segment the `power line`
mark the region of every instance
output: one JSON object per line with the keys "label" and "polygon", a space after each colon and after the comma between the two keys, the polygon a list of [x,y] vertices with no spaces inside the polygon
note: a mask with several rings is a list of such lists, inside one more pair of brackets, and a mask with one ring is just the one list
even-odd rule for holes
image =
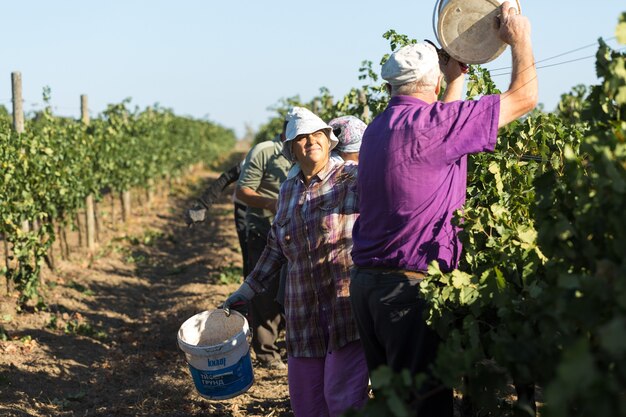
{"label": "power line", "polygon": [[[51,103],[46,103],[33,101],[22,99],[22,103],[29,106],[32,111],[41,110],[46,109],[44,108],[49,108],[56,111],[58,110],[76,112],[80,112],[80,108],[73,106],[56,105]],[[0,103],[12,103],[12,99],[8,99],[4,100],[0,99]]]}
{"label": "power line", "polygon": [[[537,61],[536,60],[536,64],[537,64],[551,60],[566,55],[591,47],[599,45],[595,41],[594,43],[587,45],[565,52],[559,54],[554,56]],[[509,66],[505,67],[488,70],[491,72],[510,69],[513,67]],[[614,36],[609,38],[603,39],[606,42],[616,39],[616,37]]]}
{"label": "power line", "polygon": [[[560,62],[552,64],[540,66],[536,67],[536,69],[540,69],[552,67],[566,64],[570,63],[584,60],[596,57],[595,53],[594,55],[587,56],[574,59]],[[511,74],[511,72],[507,72],[505,73],[495,74],[491,74],[492,77],[495,77],[509,75]],[[626,51],[626,47],[619,49],[615,51],[620,53]],[[541,61],[537,61],[540,62],[544,62],[545,60]]]}

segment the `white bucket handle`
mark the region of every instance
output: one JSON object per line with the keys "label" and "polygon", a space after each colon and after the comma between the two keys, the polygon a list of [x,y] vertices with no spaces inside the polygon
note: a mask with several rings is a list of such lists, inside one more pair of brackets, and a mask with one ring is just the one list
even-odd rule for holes
{"label": "white bucket handle", "polygon": [[438,43],[441,47],[442,44],[439,38],[437,28],[437,23],[443,2],[445,0],[436,0],[433,12],[432,23],[433,32]]}

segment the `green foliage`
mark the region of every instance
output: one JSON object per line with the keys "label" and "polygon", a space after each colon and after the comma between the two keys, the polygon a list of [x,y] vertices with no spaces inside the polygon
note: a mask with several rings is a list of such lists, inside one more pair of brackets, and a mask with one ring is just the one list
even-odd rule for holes
{"label": "green foliage", "polygon": [[9,335],[7,331],[5,330],[3,326],[0,326],[0,341],[8,341],[9,339]]}
{"label": "green foliage", "polygon": [[71,315],[67,313],[59,314],[55,314],[50,317],[47,327],[52,330],[60,330],[69,335],[79,335],[101,340],[106,339],[108,336],[105,331],[93,325],[83,316],[80,313],[76,312]]}
{"label": "green foliage", "polygon": [[301,106],[302,102],[298,96],[282,99],[275,105],[269,108],[268,110],[276,112],[276,116],[272,118],[265,124],[260,127],[254,138],[254,144],[266,141],[271,141],[282,132],[285,118],[288,110],[294,106]]}
{"label": "green foliage", "polygon": [[[417,43],[417,40],[409,38],[407,35],[397,33],[395,30],[391,29],[383,34],[383,38],[389,40],[391,52],[393,52],[398,49],[404,46]],[[380,61],[381,66],[389,59],[390,54],[385,54]]]}
{"label": "green foliage", "polygon": [[123,239],[128,241],[131,245],[135,246],[142,245],[149,246],[153,246],[160,240],[164,237],[164,233],[159,230],[146,230],[142,235],[138,236],[127,236]]}
{"label": "green foliage", "polygon": [[[500,401],[511,381],[521,384],[537,384],[546,387],[544,416],[605,416],[626,415],[626,404],[622,399],[625,386],[623,363],[626,346],[625,330],[626,284],[618,278],[625,276],[626,230],[623,225],[623,213],[626,206],[626,124],[623,119],[626,107],[619,94],[625,84],[624,57],[600,42],[597,67],[602,83],[588,91],[578,86],[571,95],[564,95],[557,114],[534,113],[500,131],[497,153],[473,156],[468,171],[468,198],[462,214],[464,254],[460,271],[442,273],[434,263],[422,290],[431,303],[430,322],[444,338],[435,370],[443,381],[469,395],[482,411],[495,415],[510,412]],[[468,91],[481,94],[483,89],[469,86]]]}
{"label": "green foliage", "polygon": [[491,77],[489,71],[477,65],[473,65],[469,67],[467,89],[467,98],[472,99],[477,96],[481,95],[498,94],[502,93],[497,88]]}
{"label": "green foliage", "polygon": [[361,410],[351,410],[342,415],[345,417],[354,417],[358,416],[365,417],[389,416],[398,417],[408,417],[414,415],[413,411],[420,399],[429,394],[429,391],[423,389],[425,379],[424,375],[412,376],[408,370],[404,370],[399,373],[395,373],[388,367],[383,366],[373,371],[371,377],[371,385],[375,394],[373,399],[368,402]]}
{"label": "green foliage", "polygon": [[562,94],[557,109],[557,113],[560,118],[571,123],[580,123],[584,111],[588,111],[589,103],[584,99],[588,94],[588,90],[586,86],[582,85],[579,85],[574,87],[570,93]]}
{"label": "green foliage", "polygon": [[226,267],[222,267],[216,275],[219,283],[224,285],[233,284],[237,284],[241,283],[243,272],[242,268],[231,264]]}
{"label": "green foliage", "polygon": [[615,32],[618,41],[622,44],[626,44],[626,14],[622,14],[619,19],[619,22]]}
{"label": "green foliage", "polygon": [[[24,133],[18,134],[12,129],[8,118],[0,117],[0,232],[10,245],[17,265],[4,271],[6,278],[14,283],[20,294],[20,305],[38,295],[39,276],[42,260],[55,239],[54,223],[67,224],[83,206],[86,196],[91,194],[100,200],[103,190],[128,190],[134,187],[148,188],[152,181],[168,176],[176,176],[189,166],[200,161],[211,163],[234,144],[234,133],[208,121],[180,117],[158,106],[131,111],[128,100],[111,106],[87,126],[76,120],[54,117],[48,106],[33,119],[26,121]],[[37,223],[39,227],[23,228],[24,222]],[[48,103],[50,92],[47,87],[44,91],[44,100]]]}
{"label": "green foliage", "polygon": [[[567,148],[561,177],[549,171],[536,180],[538,198],[537,223],[539,228],[538,241],[549,260],[546,266],[545,280],[553,285],[552,295],[556,298],[550,305],[551,313],[561,324],[559,331],[559,343],[562,353],[555,367],[555,377],[546,384],[546,415],[556,417],[578,415],[611,416],[626,415],[626,402],[623,398],[626,378],[626,370],[623,365],[626,352],[626,276],[624,209],[626,202],[626,99],[623,95],[626,87],[626,55],[615,52],[600,41],[597,66],[598,74],[603,80],[601,84],[592,88],[583,116],[588,127],[579,154]],[[626,14],[622,14],[621,25],[626,19]]]}
{"label": "green foliage", "polygon": [[[269,109],[277,113],[265,125],[261,126],[255,138],[255,143],[272,139],[281,132],[284,117],[289,109],[294,106],[306,107],[326,121],[342,116],[351,115],[358,117],[367,124],[378,114],[386,108],[389,97],[384,84],[380,84],[377,73],[373,70],[371,61],[363,61],[358,70],[359,74],[358,79],[364,83],[361,87],[352,89],[340,99],[336,100],[328,89],[324,87],[320,88],[319,94],[308,101],[303,101],[298,96],[280,100],[277,104]],[[417,41],[390,29],[382,36],[389,41],[392,51],[400,47]],[[388,59],[388,54],[381,59],[381,64]]]}
{"label": "green foliage", "polygon": [[69,288],[73,289],[85,295],[89,296],[93,296],[94,292],[85,286],[74,281],[70,281],[66,286]]}

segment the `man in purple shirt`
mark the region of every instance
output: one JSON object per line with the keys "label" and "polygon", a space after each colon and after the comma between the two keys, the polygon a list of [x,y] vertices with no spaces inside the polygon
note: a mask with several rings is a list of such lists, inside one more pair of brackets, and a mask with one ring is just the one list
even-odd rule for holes
{"label": "man in purple shirt", "polygon": [[[382,76],[387,82],[392,97],[386,110],[374,119],[365,132],[360,152],[357,189],[359,196],[360,215],[354,226],[352,255],[354,263],[350,288],[352,305],[370,372],[384,364],[396,371],[407,368],[413,373],[428,372],[436,356],[438,337],[426,324],[423,315],[425,303],[420,297],[419,284],[430,262],[437,261],[444,272],[457,268],[461,250],[456,228],[451,222],[455,211],[464,205],[466,190],[466,159],[468,154],[494,150],[497,137],[497,130],[533,109],[537,102],[537,83],[530,37],[530,23],[505,1],[501,9],[499,36],[511,47],[513,66],[510,88],[501,95],[484,96],[478,101],[460,101],[464,79],[462,66],[453,59],[440,63],[435,47],[425,43],[406,46],[396,51],[382,67]],[[419,416],[452,416],[452,392],[431,377],[416,400],[416,411]],[[448,83],[442,101],[437,101],[443,75]]]}

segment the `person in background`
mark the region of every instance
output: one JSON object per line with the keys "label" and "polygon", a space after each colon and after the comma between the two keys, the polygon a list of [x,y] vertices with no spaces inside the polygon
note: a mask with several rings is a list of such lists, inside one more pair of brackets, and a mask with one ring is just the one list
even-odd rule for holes
{"label": "person in background", "polygon": [[[535,108],[537,101],[537,83],[528,21],[505,1],[501,7],[499,37],[512,47],[512,73],[509,89],[501,95],[486,95],[475,101],[460,101],[464,78],[462,66],[453,59],[440,61],[434,46],[424,43],[405,46],[395,51],[382,67],[382,78],[388,82],[391,98],[386,110],[375,118],[365,131],[359,157],[358,195],[360,215],[354,226],[352,255],[354,263],[350,289],[352,305],[370,372],[382,365],[390,366],[395,372],[408,368],[412,374],[425,373],[429,375],[436,356],[439,341],[437,335],[425,322],[425,302],[420,296],[420,284],[430,263],[435,260],[443,271],[450,271],[458,267],[462,247],[457,236],[459,230],[451,221],[455,213],[465,202],[467,161],[468,154],[495,150],[498,129]],[[423,416],[452,417],[452,392],[431,375],[416,398],[416,415]],[[447,82],[447,88],[442,101],[437,101],[441,86],[442,72]]]}
{"label": "person in background", "polygon": [[296,417],[313,417],[338,416],[349,409],[362,407],[368,399],[368,381],[367,366],[349,301],[351,235],[353,224],[357,216],[357,199],[354,193],[357,165],[344,163],[330,157],[330,151],[338,142],[331,127],[305,108],[295,107],[290,114],[283,152],[288,159],[298,163],[299,169],[296,175],[290,177],[281,186],[277,213],[268,238],[267,245],[256,266],[237,291],[230,295],[222,307],[226,310],[250,301],[272,288],[282,264],[287,261],[287,273],[285,291],[286,340],[288,356],[288,380],[291,405]]}
{"label": "person in background", "polygon": [[[244,276],[247,276],[257,263],[266,245],[267,239],[276,211],[276,204],[280,186],[287,176],[292,163],[282,154],[284,137],[285,121],[281,134],[271,141],[262,142],[254,146],[246,156],[236,188],[235,196],[247,206],[246,212],[248,265],[244,270]],[[276,300],[278,289],[278,278],[274,286],[250,303],[249,313],[252,335],[252,346],[260,365],[268,368],[285,369],[277,342],[280,330],[284,327],[284,317],[281,306]]]}
{"label": "person in background", "polygon": [[358,163],[359,151],[363,134],[367,126],[363,121],[356,117],[350,116],[343,116],[332,119],[328,124],[333,128],[333,132],[339,141],[338,145],[332,150],[331,155],[340,157],[343,161]]}
{"label": "person in background", "polygon": [[[212,182],[193,207],[185,211],[185,220],[188,226],[205,221],[207,212],[225,189],[231,184],[238,180],[243,162],[235,165],[220,175],[218,179]],[[246,234],[246,226],[245,215],[247,207],[233,195],[234,211],[234,218],[236,230],[241,251],[244,271],[248,271],[248,260]]]}

